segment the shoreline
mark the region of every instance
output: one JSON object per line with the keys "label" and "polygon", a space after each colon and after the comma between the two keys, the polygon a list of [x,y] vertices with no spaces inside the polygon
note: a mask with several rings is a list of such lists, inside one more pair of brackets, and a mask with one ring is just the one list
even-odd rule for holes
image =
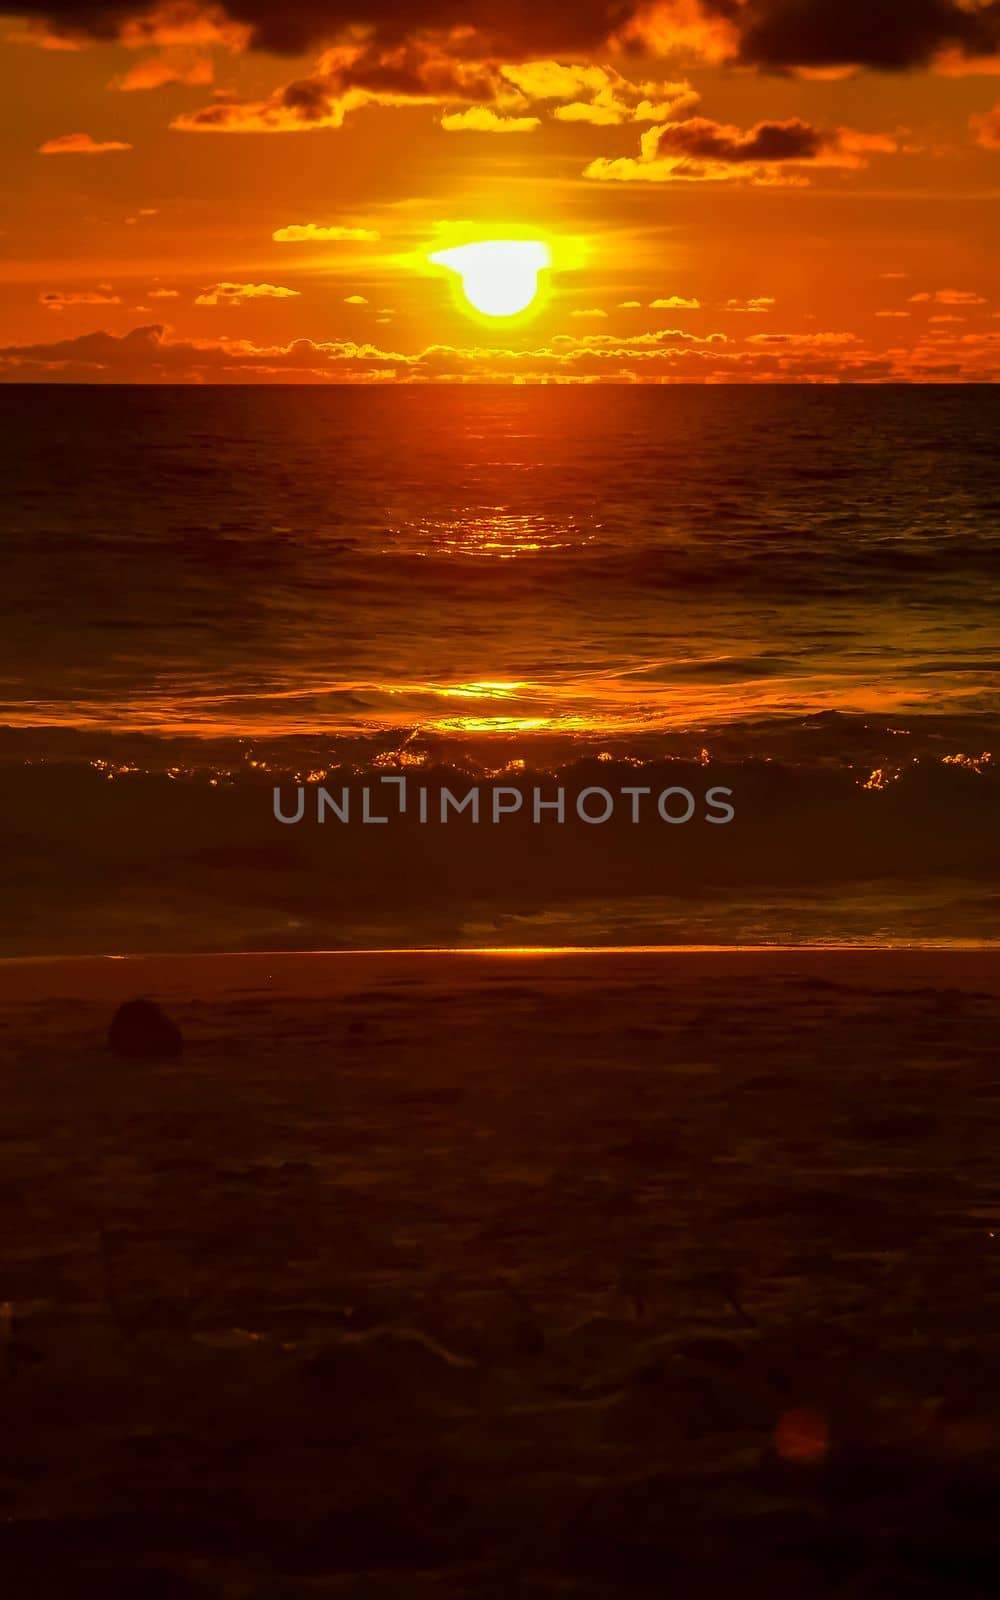
{"label": "shoreline", "polygon": [[120,1000],[139,993],[178,998],[191,994],[208,998],[250,992],[286,997],[336,994],[367,983],[393,987],[446,983],[462,987],[543,978],[562,983],[626,984],[674,975],[680,963],[692,979],[797,976],[829,983],[863,984],[884,976],[907,986],[946,981],[957,989],[982,984],[1000,990],[1000,943],[938,946],[882,945],[707,946],[703,945],[605,947],[419,948],[321,951],[231,952],[9,957],[0,959],[0,1003],[57,999]]}

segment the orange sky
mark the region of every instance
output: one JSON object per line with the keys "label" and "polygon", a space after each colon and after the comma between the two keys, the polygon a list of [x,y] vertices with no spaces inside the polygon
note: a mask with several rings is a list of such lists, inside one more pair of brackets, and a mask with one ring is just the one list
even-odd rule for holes
{"label": "orange sky", "polygon": [[[2,21],[0,233],[0,375],[9,380],[162,381],[676,380],[993,379],[1000,370],[997,195],[1000,190],[1000,0],[585,0],[573,7],[521,0],[476,8],[445,0],[382,0],[362,10],[336,0],[238,0],[230,7],[37,0],[36,11]],[[506,233],[555,245],[546,299],[532,316],[486,326],[465,314],[445,274],[425,262],[440,244]]]}

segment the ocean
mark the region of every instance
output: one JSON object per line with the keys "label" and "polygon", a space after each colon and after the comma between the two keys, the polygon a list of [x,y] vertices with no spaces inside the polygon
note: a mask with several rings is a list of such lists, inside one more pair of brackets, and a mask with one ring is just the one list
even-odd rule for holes
{"label": "ocean", "polygon": [[[0,389],[4,546],[0,735],[7,858],[1,953],[408,945],[775,942],[981,942],[995,937],[1000,894],[997,818],[1000,697],[1000,390],[987,387],[369,387],[121,388],[61,386]],[[430,825],[409,812],[387,827],[277,822],[272,790],[364,788],[396,774],[432,793]],[[580,787],[626,785],[731,790],[735,819],[726,829],[617,816],[595,826],[573,810]],[[536,826],[525,809],[500,826],[432,822],[441,786],[499,782],[568,793],[568,821]]]}

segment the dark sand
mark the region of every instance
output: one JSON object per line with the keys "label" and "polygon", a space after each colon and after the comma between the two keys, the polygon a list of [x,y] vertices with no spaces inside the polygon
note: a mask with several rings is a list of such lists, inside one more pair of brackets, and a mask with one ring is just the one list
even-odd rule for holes
{"label": "dark sand", "polygon": [[[1000,952],[771,952],[561,955],[264,956],[2,964],[3,1090],[0,1130],[0,1581],[4,1594],[139,1600],[589,1596],[990,1597],[1000,1591]],[[136,992],[160,998],[185,1031],[184,1057],[159,1067],[118,1061],[103,1042],[114,1003]]]}

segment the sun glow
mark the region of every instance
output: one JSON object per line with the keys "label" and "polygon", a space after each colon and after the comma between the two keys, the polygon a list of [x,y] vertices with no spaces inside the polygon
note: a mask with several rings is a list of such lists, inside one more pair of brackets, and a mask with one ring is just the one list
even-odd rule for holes
{"label": "sun glow", "polygon": [[504,318],[513,316],[527,309],[535,299],[539,288],[538,273],[551,265],[551,255],[548,247],[541,241],[507,240],[485,240],[435,252],[428,258],[433,264],[443,266],[459,275],[466,300],[476,310],[489,317]]}

